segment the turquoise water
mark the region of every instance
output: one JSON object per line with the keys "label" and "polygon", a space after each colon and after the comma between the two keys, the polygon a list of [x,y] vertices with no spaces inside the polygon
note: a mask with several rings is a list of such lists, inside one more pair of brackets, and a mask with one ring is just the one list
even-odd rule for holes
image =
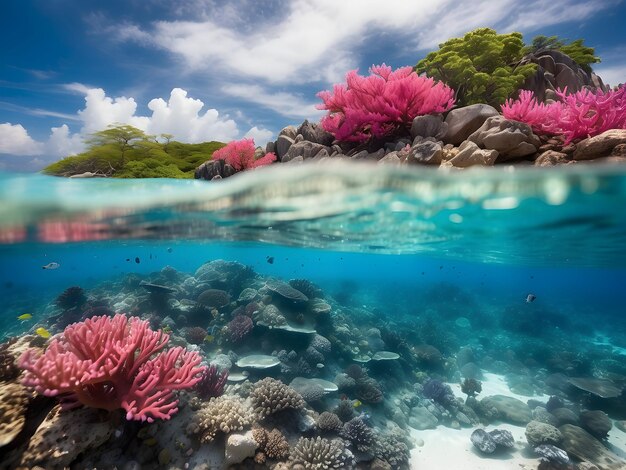
{"label": "turquoise water", "polygon": [[[260,279],[306,279],[318,285],[332,306],[331,321],[349,323],[354,333],[380,328],[386,348],[393,350],[392,340],[385,340],[385,328],[393,331],[410,347],[435,346],[448,365],[437,371],[407,360],[399,377],[377,376],[386,398],[409,393],[418,372],[453,384],[464,378],[460,365],[454,365],[461,350],[472,347],[478,368],[505,376],[512,391],[530,397],[556,395],[589,408],[589,400],[564,387],[550,388],[553,374],[611,379],[618,387],[626,386],[626,288],[626,170],[618,167],[582,166],[553,169],[500,168],[447,173],[375,166],[287,166],[248,174],[215,183],[166,180],[70,180],[31,175],[3,175],[0,180],[0,337],[23,335],[43,325],[54,335],[63,326],[50,320],[60,312],[54,300],[69,286],[81,286],[90,299],[107,299],[112,309],[124,280],[131,274],[148,281],[162,280],[161,271],[166,265],[190,276],[204,263],[219,259],[248,265]],[[608,413],[612,420],[626,420],[624,398],[592,405]],[[318,375],[330,380],[346,364],[346,357],[332,356]],[[228,349],[228,345],[202,345],[207,360]],[[384,413],[373,405],[369,410],[379,427]],[[251,352],[257,343],[234,347],[234,353]],[[280,344],[264,345],[265,354],[283,348]],[[164,317],[163,313],[136,308],[136,312]],[[207,328],[219,320],[204,319],[198,326]],[[26,322],[16,318],[25,312],[34,317]],[[618,455],[625,455],[626,449],[611,448]],[[41,269],[54,261],[57,269]],[[331,322],[327,336],[339,325]],[[507,364],[494,364],[494,356]]]}

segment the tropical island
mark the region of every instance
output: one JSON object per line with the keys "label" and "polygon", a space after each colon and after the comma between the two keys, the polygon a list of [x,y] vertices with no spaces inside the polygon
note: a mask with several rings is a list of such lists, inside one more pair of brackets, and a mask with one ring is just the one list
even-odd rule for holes
{"label": "tropical island", "polygon": [[287,126],[264,148],[256,147],[252,139],[221,143],[185,144],[171,140],[171,135],[150,136],[133,126],[118,124],[93,134],[89,149],[80,155],[65,158],[45,168],[43,173],[59,176],[109,176],[121,178],[165,177],[176,178],[222,179],[238,172],[272,164],[345,159],[396,165],[412,164],[456,168],[497,165],[502,163],[548,166],[600,159],[605,162],[626,162],[626,89],[623,85],[611,89],[593,72],[592,64],[600,62],[593,49],[579,39],[569,43],[555,36],[536,36],[530,44],[524,44],[522,33],[499,34],[491,28],[481,28],[449,40],[412,67],[391,68],[384,64],[371,67],[369,76],[360,76],[356,70],[346,73],[346,84],[335,85],[333,91],[321,91],[317,95],[323,102],[317,107],[328,112],[319,123],[304,122],[298,126]]}

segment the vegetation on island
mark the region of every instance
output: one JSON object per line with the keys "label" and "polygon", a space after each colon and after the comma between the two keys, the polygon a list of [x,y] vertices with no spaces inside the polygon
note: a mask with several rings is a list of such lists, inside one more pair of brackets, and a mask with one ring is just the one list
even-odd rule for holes
{"label": "vegetation on island", "polygon": [[521,50],[524,55],[531,53],[537,55],[549,50],[557,50],[567,55],[579,66],[588,73],[592,72],[591,64],[602,62],[598,56],[595,56],[594,48],[583,45],[584,39],[579,39],[568,43],[556,36],[546,36],[540,35],[533,38],[532,43]]}
{"label": "vegetation on island", "polygon": [[212,141],[195,144],[182,143],[174,140],[172,134],[162,134],[158,136],[151,136],[130,125],[116,124],[93,134],[87,142],[89,146],[85,152],[74,156],[67,157],[44,168],[43,173],[56,176],[69,176],[88,172],[100,175],[121,178],[193,178],[195,168],[212,157],[213,152],[223,147],[224,143]]}

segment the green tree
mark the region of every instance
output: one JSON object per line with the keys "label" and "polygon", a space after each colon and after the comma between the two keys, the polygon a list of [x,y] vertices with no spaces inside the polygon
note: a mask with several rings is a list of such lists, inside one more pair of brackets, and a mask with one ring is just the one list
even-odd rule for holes
{"label": "green tree", "polygon": [[87,142],[91,148],[106,146],[113,146],[119,150],[121,158],[121,163],[120,168],[123,168],[126,162],[126,155],[129,149],[135,148],[138,142],[146,143],[150,137],[139,129],[129,125],[121,124],[115,124],[107,127],[107,129],[93,133],[91,137]]}
{"label": "green tree", "polygon": [[522,52],[525,54],[531,53],[538,55],[548,50],[557,50],[562,52],[567,55],[584,70],[590,74],[592,71],[591,64],[602,62],[601,59],[595,55],[595,49],[584,45],[584,39],[578,39],[569,43],[555,36],[548,37],[540,35],[534,37],[531,45],[525,47]]}
{"label": "green tree", "polygon": [[532,64],[519,65],[519,60],[522,56],[523,38],[521,33],[498,34],[490,28],[481,28],[470,32],[461,38],[453,38],[440,45],[440,49],[430,53],[415,66],[416,73],[423,73],[445,83],[456,91],[457,106],[464,106],[477,103],[485,103],[497,107],[522,85],[525,79],[536,71],[536,65]]}

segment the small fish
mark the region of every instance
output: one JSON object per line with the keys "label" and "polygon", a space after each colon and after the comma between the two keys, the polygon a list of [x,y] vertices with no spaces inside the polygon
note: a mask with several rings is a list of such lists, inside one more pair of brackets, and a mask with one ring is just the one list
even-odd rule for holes
{"label": "small fish", "polygon": [[149,259],[152,259],[152,254],[150,254],[149,257]]}
{"label": "small fish", "polygon": [[58,269],[60,266],[60,264],[56,262],[51,262],[46,265],[42,266],[42,269],[47,269],[51,270]]}
{"label": "small fish", "polygon": [[214,337],[213,335],[206,335],[204,339],[204,342],[209,343],[209,344],[213,342],[215,338]]}
{"label": "small fish", "polygon": [[140,262],[140,258],[138,257],[135,258],[135,263],[139,264]]}
{"label": "small fish", "polygon": [[16,318],[19,320],[23,321],[30,320],[32,317],[32,315],[28,313],[26,313],[21,315],[20,315]]}
{"label": "small fish", "polygon": [[274,263],[274,260],[275,258],[271,256],[268,256],[266,257],[267,263],[272,264]]}
{"label": "small fish", "polygon": [[353,407],[356,408],[360,407],[362,404],[362,402],[360,400],[356,399],[353,403]]}
{"label": "small fish", "polygon": [[169,253],[173,253],[171,252],[173,251],[171,247],[169,248],[167,248],[167,252]]}
{"label": "small fish", "polygon": [[165,326],[162,328],[162,332],[166,334],[169,334],[173,331],[172,330],[169,326]]}
{"label": "small fish", "polygon": [[51,333],[46,329],[42,327],[40,327],[35,330],[35,332],[36,334],[41,337],[45,339],[49,338],[51,335]]}
{"label": "small fish", "polygon": [[537,297],[533,294],[531,293],[527,295],[526,300],[525,298],[526,303],[530,303],[534,301],[536,298]]}

